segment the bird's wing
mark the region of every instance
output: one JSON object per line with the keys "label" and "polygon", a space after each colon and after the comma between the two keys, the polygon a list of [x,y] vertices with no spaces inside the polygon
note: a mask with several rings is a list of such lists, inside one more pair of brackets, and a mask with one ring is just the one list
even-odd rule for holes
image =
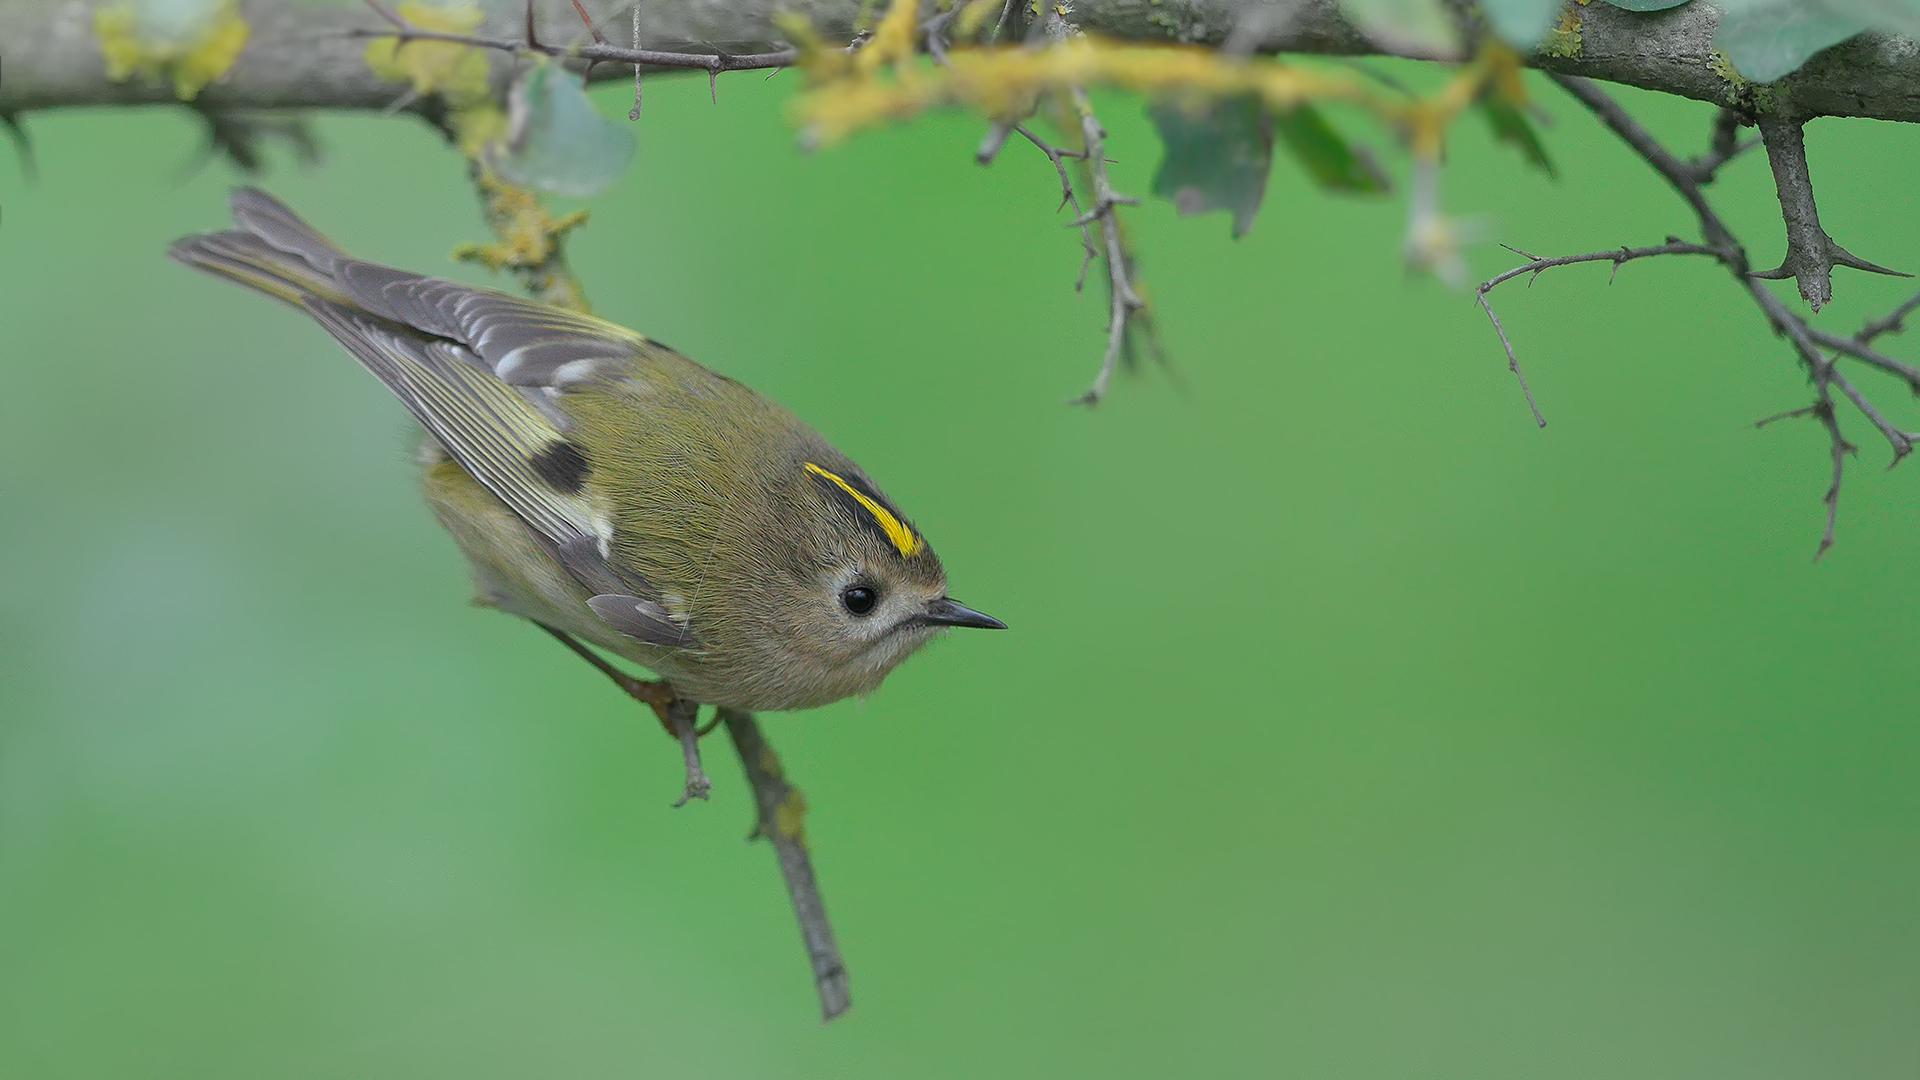
{"label": "bird's wing", "polygon": [[399,399],[460,464],[531,527],[552,556],[593,595],[588,606],[615,629],[653,645],[686,648],[699,644],[687,625],[671,617],[650,584],[610,563],[611,518],[598,507],[586,482],[592,466],[581,449],[526,394],[498,379],[464,343],[406,333],[390,323],[328,299],[308,296],[302,305]]}
{"label": "bird's wing", "polygon": [[646,339],[604,321],[504,294],[356,260],[343,253],[276,199],[256,189],[238,188],[229,201],[238,229],[183,238],[169,250],[182,261],[249,286],[306,310],[392,391],[453,458],[528,524],[552,556],[593,595],[588,605],[615,629],[653,645],[687,648],[700,644],[685,623],[672,618],[651,585],[610,562],[611,515],[595,504],[586,452],[568,437],[569,421],[549,396],[588,383],[613,381],[630,371]]}

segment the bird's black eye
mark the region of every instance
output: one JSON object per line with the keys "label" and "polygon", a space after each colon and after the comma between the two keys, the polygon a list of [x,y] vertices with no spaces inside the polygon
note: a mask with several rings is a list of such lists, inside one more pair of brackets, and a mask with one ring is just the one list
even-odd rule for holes
{"label": "bird's black eye", "polygon": [[854,586],[846,589],[841,593],[841,600],[846,609],[855,616],[865,616],[873,610],[877,601],[877,594],[872,588],[865,586]]}

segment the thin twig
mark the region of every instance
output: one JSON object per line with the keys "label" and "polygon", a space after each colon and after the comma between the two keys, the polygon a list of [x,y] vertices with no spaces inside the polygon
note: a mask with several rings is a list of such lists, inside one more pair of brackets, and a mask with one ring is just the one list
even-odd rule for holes
{"label": "thin twig", "polygon": [[364,0],[368,7],[390,24],[404,30],[412,28],[408,22],[378,0]]}
{"label": "thin twig", "polygon": [[1904,329],[1904,321],[1907,316],[1920,306],[1920,293],[1915,294],[1897,307],[1886,316],[1868,322],[1853,336],[1858,342],[1867,343],[1888,332],[1897,332]]}
{"label": "thin twig", "polygon": [[[634,104],[628,115],[630,122],[638,121],[642,110],[642,66],[636,62],[633,66],[634,74]],[[633,35],[633,47],[637,52],[641,46],[641,20],[640,7],[637,0],[632,13]]]}
{"label": "thin twig", "polygon": [[[1835,361],[1820,350],[1820,344],[1905,376],[1904,366],[1865,347],[1860,339],[1823,338],[1752,273],[1746,252],[1702,192],[1695,168],[1677,159],[1609,95],[1587,78],[1549,72],[1547,76],[1563,87],[1657,171],[1695,211],[1706,246],[1746,290],[1775,332],[1788,338],[1815,387],[1815,400],[1810,406],[1780,414],[1816,416],[1828,434],[1831,479],[1822,499],[1827,515],[1816,559],[1832,546],[1845,457],[1856,449],[1845,439],[1833,403],[1831,388],[1836,385],[1875,425],[1894,447],[1896,463],[1911,447],[1912,437],[1891,424],[1835,367]],[[1769,139],[1769,154],[1793,149],[1763,128]],[[1780,192],[1783,203],[1796,196],[1783,188]],[[1803,193],[1811,203],[1810,182]],[[1783,206],[1783,216],[1794,213]]]}
{"label": "thin twig", "polygon": [[1861,361],[1902,378],[1916,395],[1920,397],[1920,369],[1884,354],[1866,345],[1859,336],[1844,337],[1813,327],[1808,327],[1809,336],[1817,344]]}
{"label": "thin twig", "polygon": [[1068,150],[1054,145],[1036,134],[1024,124],[1013,124],[1010,129],[1019,133],[1043,153],[1054,167],[1062,186],[1062,197],[1059,208],[1071,207],[1073,214],[1072,227],[1078,228],[1083,255],[1074,286],[1076,292],[1082,291],[1090,265],[1099,253],[1093,242],[1077,195],[1065,164],[1066,159],[1085,159],[1085,152]]}
{"label": "thin twig", "polygon": [[1807,405],[1788,410],[1784,410],[1759,419],[1754,422],[1755,428],[1763,428],[1781,420],[1810,416],[1818,407],[1814,405]]}
{"label": "thin twig", "polygon": [[1696,182],[1702,184],[1714,182],[1718,169],[1737,156],[1762,143],[1761,138],[1756,135],[1743,140],[1738,138],[1738,128],[1752,122],[1745,116],[1734,109],[1722,108],[1715,114],[1708,152],[1687,162]]}
{"label": "thin twig", "polygon": [[718,712],[732,740],[756,799],[756,823],[748,839],[767,838],[774,848],[809,957],[824,1021],[830,1021],[847,1011],[851,1003],[847,971],[833,935],[806,846],[804,826],[805,800],[800,790],[787,781],[777,757],[750,713],[723,707]]}
{"label": "thin twig", "polygon": [[1476,298],[1489,318],[1505,350],[1509,363],[1509,367],[1517,380],[1538,427],[1544,428],[1547,422],[1536,404],[1534,397],[1519,364],[1517,357],[1503,326],[1486,298],[1486,291],[1490,284],[1483,284],[1476,292]]}
{"label": "thin twig", "polygon": [[398,32],[371,28],[356,28],[345,31],[346,36],[356,38],[397,38],[403,41],[441,41],[513,53],[537,53],[551,57],[690,70],[703,70],[712,73],[789,67],[798,59],[798,51],[793,48],[757,54],[685,53],[625,47],[596,43],[590,45],[566,46],[511,41],[421,29],[401,22]]}
{"label": "thin twig", "polygon": [[[571,0],[573,6],[584,24],[596,42],[600,44],[608,44],[607,40],[593,22],[579,0]],[[634,12],[638,12],[638,4],[636,3]]]}
{"label": "thin twig", "polygon": [[1075,225],[1099,221],[1109,282],[1108,342],[1101,366],[1090,388],[1072,403],[1094,406],[1104,398],[1120,355],[1130,317],[1147,307],[1132,285],[1126,254],[1115,211],[1119,205],[1137,205],[1138,200],[1118,193],[1113,187],[1106,166],[1104,143],[1107,134],[1097,117],[1083,88],[1072,90],[1072,101],[1080,120],[1085,164],[1091,181],[1092,207],[1075,219]]}
{"label": "thin twig", "polygon": [[1886,438],[1893,450],[1893,457],[1887,466],[1890,470],[1912,451],[1915,434],[1903,431],[1893,424],[1839,371],[1830,369],[1830,379],[1875,427]]}
{"label": "thin twig", "polygon": [[683,791],[678,800],[671,804],[673,808],[678,808],[695,798],[707,801],[711,788],[711,780],[704,771],[698,744],[699,732],[696,722],[699,704],[688,699],[676,697],[666,710],[664,718],[680,743],[683,751],[684,781]]}
{"label": "thin twig", "polygon": [[1544,258],[1511,248],[1531,261],[1490,278],[1476,287],[1476,298],[1487,314],[1505,350],[1509,363],[1538,426],[1545,427],[1546,421],[1538,408],[1506,331],[1487,298],[1487,292],[1505,282],[1523,275],[1530,275],[1529,284],[1543,271],[1556,267],[1590,262],[1609,261],[1615,273],[1622,263],[1652,256],[1694,254],[1718,257],[1719,252],[1714,249],[1669,238],[1666,244],[1639,248],[1623,247],[1613,250]]}

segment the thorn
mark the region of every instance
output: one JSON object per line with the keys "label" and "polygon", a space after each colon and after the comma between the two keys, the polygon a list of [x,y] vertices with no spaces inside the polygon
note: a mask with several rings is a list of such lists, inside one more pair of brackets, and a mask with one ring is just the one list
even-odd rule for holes
{"label": "thorn", "polygon": [[1842,265],[1867,272],[1896,277],[1911,278],[1912,274],[1891,269],[1868,261],[1855,256],[1829,238],[1830,256],[1837,265]]}
{"label": "thorn", "polygon": [[[572,0],[572,4],[594,39],[598,44],[607,45],[608,41],[595,26],[579,0]],[[592,68],[589,64],[589,74]]]}
{"label": "thorn", "polygon": [[717,106],[717,68],[709,68],[710,90],[710,98],[713,105]]}

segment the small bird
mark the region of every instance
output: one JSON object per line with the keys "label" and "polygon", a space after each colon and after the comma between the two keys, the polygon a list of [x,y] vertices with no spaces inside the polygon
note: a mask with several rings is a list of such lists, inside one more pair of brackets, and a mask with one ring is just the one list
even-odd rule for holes
{"label": "small bird", "polygon": [[1006,628],[1002,622],[948,598],[943,566],[922,535],[858,466],[787,409],[647,337],[599,319],[502,293],[352,259],[264,191],[239,187],[229,198],[236,229],[184,237],[169,248],[174,259],[278,298],[310,315],[398,398],[426,431],[421,457],[424,496],[469,563],[478,603],[531,619],[619,680],[621,676],[578,643],[583,640],[649,668],[672,688],[654,707],[678,698],[754,711],[803,709],[870,692],[901,661],[946,627]]}

